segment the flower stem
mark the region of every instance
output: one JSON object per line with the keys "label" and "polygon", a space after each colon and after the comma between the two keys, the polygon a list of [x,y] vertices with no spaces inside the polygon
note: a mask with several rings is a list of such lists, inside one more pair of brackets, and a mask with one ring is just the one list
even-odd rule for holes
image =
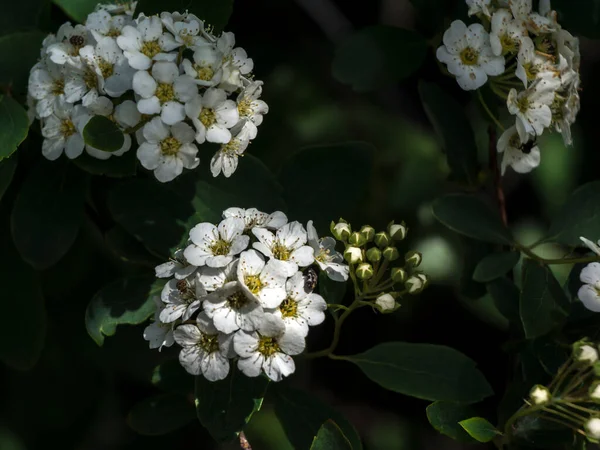
{"label": "flower stem", "polygon": [[594,262],[599,260],[598,255],[578,258],[572,258],[550,259],[543,258],[536,254],[529,248],[521,245],[517,243],[515,248],[520,251],[527,256],[531,258],[544,264],[551,265],[569,264],[586,263]]}
{"label": "flower stem", "polygon": [[479,90],[477,91],[479,100],[484,109],[489,116],[499,129],[500,128],[504,132],[505,128],[492,112],[486,103],[480,90]]}

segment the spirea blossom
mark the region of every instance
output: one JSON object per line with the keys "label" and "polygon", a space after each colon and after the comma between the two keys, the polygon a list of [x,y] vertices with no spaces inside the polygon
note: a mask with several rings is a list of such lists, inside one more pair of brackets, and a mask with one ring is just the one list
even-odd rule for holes
{"label": "spirea blossom", "polygon": [[[223,380],[235,367],[248,377],[255,377],[263,373],[275,382],[295,372],[294,356],[303,352],[310,328],[321,324],[325,318],[326,302],[315,290],[318,284],[316,270],[334,281],[343,282],[347,281],[349,269],[335,248],[335,240],[329,237],[319,239],[310,220],[305,226],[295,221],[290,223],[283,212],[264,213],[256,209],[228,208],[219,223],[200,222],[191,228],[186,243],[174,252],[172,259],[156,267],[155,275],[167,280],[157,304],[153,322],[144,330],[144,338],[149,341],[151,349],[176,344],[181,346],[179,361],[188,373],[205,376],[210,381]],[[152,121],[161,121],[157,116]]]}
{"label": "spirea blossom", "polygon": [[[206,142],[221,144],[210,161],[212,175],[230,177],[237,168],[239,159],[254,139],[269,107],[261,98],[263,83],[253,78],[253,61],[244,49],[236,46],[234,34],[229,32],[214,35],[202,19],[186,11],[149,16],[134,13],[137,1],[117,5],[99,5],[82,25],[65,24],[44,40],[40,59],[31,70],[29,78],[28,103],[31,116],[41,121],[44,139],[42,155],[54,161],[64,153],[71,159],[79,157],[85,148],[88,155],[101,160],[120,156],[133,149],[144,169],[151,170],[160,182],[169,182],[187,170],[193,170],[199,165],[198,146]],[[124,146],[113,153],[95,148],[83,139],[83,129],[94,116],[108,117],[125,135]],[[124,101],[134,107],[119,108]]]}

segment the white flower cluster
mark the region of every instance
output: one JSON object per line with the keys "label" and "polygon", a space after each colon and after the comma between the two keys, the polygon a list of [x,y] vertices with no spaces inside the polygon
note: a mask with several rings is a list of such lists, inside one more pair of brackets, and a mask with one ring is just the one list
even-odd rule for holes
{"label": "white flower cluster", "polygon": [[[44,140],[42,154],[53,161],[64,153],[73,160],[84,152],[100,160],[122,155],[131,148],[131,135],[134,131],[138,144],[137,156],[143,167],[152,171],[160,182],[169,182],[182,173],[183,169],[195,169],[199,164],[197,145],[207,142],[221,145],[211,161],[211,174],[229,176],[237,169],[238,159],[255,137],[269,106],[260,99],[263,83],[252,79],[253,62],[242,48],[235,46],[234,34],[227,32],[215,37],[199,18],[189,13],[164,13],[149,17],[142,14],[133,19],[135,2],[121,7],[104,5],[88,16],[84,25],[65,24],[43,41],[40,61],[32,68],[29,79],[29,93],[30,117],[41,121]],[[126,134],[124,144],[118,151],[110,153],[85,144],[82,133],[89,120],[96,115],[106,116]]]}
{"label": "white flower cluster", "polygon": [[[583,269],[580,274],[580,281],[585,284],[578,290],[578,297],[585,307],[589,310],[595,312],[600,312],[600,263],[596,262],[592,262]],[[584,237],[580,238],[587,247],[600,257],[600,247]]]}
{"label": "white flower cluster", "polygon": [[456,77],[458,84],[465,90],[475,90],[490,82],[490,89],[506,102],[509,113],[517,118],[515,125],[505,130],[498,143],[498,151],[503,153],[502,172],[510,165],[518,173],[528,173],[540,164],[540,150],[535,140],[548,128],[561,132],[566,145],[572,145],[571,128],[580,109],[579,89],[580,85],[579,67],[580,63],[579,41],[557,23],[557,13],[551,9],[550,0],[540,0],[538,11],[534,11],[532,0],[465,0],[469,7],[469,15],[476,15],[483,24],[477,23],[467,26],[461,21],[454,21],[443,37],[443,45],[437,49],[437,59],[447,65],[448,72]]}
{"label": "white flower cluster", "polygon": [[178,359],[190,374],[201,375],[212,381],[224,379],[230,370],[230,359],[237,359],[237,367],[247,376],[256,378],[262,371],[275,382],[295,371],[293,356],[303,352],[309,327],[322,323],[327,305],[321,296],[313,292],[317,282],[316,273],[311,267],[314,263],[333,280],[343,282],[347,280],[349,267],[343,263],[342,255],[335,251],[335,240],[329,236],[320,240],[310,220],[306,229],[298,222],[289,222],[282,212],[267,214],[254,209],[228,208],[223,214],[223,219],[219,224],[201,223],[193,227],[189,234],[189,245],[175,253],[174,259],[156,268],[156,277],[169,279],[158,300],[154,322],[145,329],[144,338],[150,342],[150,348],[160,348],[177,343],[183,347]]}

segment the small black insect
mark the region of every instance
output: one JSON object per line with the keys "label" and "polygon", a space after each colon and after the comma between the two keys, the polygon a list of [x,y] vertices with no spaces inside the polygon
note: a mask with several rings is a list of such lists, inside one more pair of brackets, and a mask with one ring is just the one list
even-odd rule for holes
{"label": "small black insect", "polygon": [[313,268],[308,268],[305,274],[306,275],[305,280],[304,287],[306,291],[312,291],[317,286],[318,280],[318,276],[316,272]]}
{"label": "small black insect", "polygon": [[521,145],[521,149],[524,154],[529,154],[533,148],[534,147],[538,144],[537,143],[535,140],[533,140]]}
{"label": "small black insect", "polygon": [[79,35],[74,35],[70,37],[69,41],[73,46],[77,47],[81,47],[85,44],[85,40],[83,36]]}

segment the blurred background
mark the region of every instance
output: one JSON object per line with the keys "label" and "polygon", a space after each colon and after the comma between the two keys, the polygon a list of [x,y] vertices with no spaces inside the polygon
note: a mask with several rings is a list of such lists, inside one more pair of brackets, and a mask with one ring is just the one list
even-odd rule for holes
{"label": "blurred background", "polygon": [[[494,406],[503,394],[510,371],[508,355],[503,351],[506,323],[494,309],[482,286],[469,281],[477,257],[462,239],[435,221],[429,204],[441,194],[462,189],[448,180],[449,170],[441,146],[423,110],[416,85],[421,79],[439,84],[468,110],[479,145],[483,193],[489,178],[487,128],[475,103],[454,81],[440,74],[432,48],[419,72],[398,85],[383,86],[376,92],[358,93],[332,78],[332,62],[336,46],[356,30],[379,23],[420,31],[437,46],[441,30],[433,30],[429,15],[420,14],[409,0],[375,0],[358,2],[343,0],[263,0],[259,2],[237,0],[227,30],[235,32],[237,41],[254,60],[256,78],[265,81],[263,97],[271,109],[249,151],[276,173],[293,152],[310,145],[356,141],[370,142],[376,149],[375,162],[367,197],[346,214],[358,226],[366,223],[381,229],[390,221],[406,221],[410,234],[400,251],[417,250],[423,253],[422,270],[431,277],[431,285],[420,296],[406,299],[397,314],[384,316],[365,307],[351,317],[344,328],[338,354],[359,353],[381,342],[393,340],[442,344],[454,347],[476,361],[498,395],[482,405],[482,413],[494,418]],[[52,448],[91,450],[118,449],[216,449],[208,434],[194,420],[186,427],[163,436],[140,437],[127,425],[127,414],[134,404],[157,392],[150,382],[153,367],[174,356],[177,350],[150,351],[142,337],[143,326],[123,327],[99,349],[86,333],[83,318],[88,301],[105,282],[117,276],[108,256],[85,241],[94,239],[94,231],[81,232],[76,245],[56,267],[42,274],[49,320],[46,346],[39,362],[31,372],[18,372],[0,366],[0,450]],[[582,111],[574,131],[574,147],[565,148],[559,135],[547,135],[541,141],[542,159],[540,167],[527,177],[508,171],[503,180],[510,226],[524,245],[543,237],[549,220],[576,186],[599,177],[597,104],[600,96],[600,42],[581,38]],[[433,430],[426,420],[425,408],[428,403],[387,391],[366,379],[356,366],[339,361],[317,360],[309,362],[298,359],[297,373],[289,380],[294,386],[307,389],[343,413],[358,430],[367,450],[467,449]],[[291,448],[268,403],[254,418],[245,433],[254,450],[286,450]],[[331,336],[331,323],[327,322],[310,333],[308,347],[314,351],[326,346]],[[68,19],[56,6],[51,6],[47,32]],[[447,0],[443,12],[460,11],[466,21],[466,10],[461,0]],[[539,248],[542,256],[562,256],[561,249],[548,246]],[[4,291],[4,301],[18,301],[18,288]],[[565,282],[570,268],[562,266],[555,276]],[[319,179],[307,180],[306,190],[319,190]],[[323,193],[334,201],[345,193],[343,186],[336,192]],[[432,17],[440,12],[434,10],[440,2],[430,1]],[[357,70],[366,55],[356,54]],[[3,320],[21,320],[26,328],[27,318],[7,317]],[[75,278],[77,289],[67,288]],[[91,266],[94,278],[85,270]],[[200,157],[208,162],[210,153]],[[67,273],[69,284],[62,282]]]}

